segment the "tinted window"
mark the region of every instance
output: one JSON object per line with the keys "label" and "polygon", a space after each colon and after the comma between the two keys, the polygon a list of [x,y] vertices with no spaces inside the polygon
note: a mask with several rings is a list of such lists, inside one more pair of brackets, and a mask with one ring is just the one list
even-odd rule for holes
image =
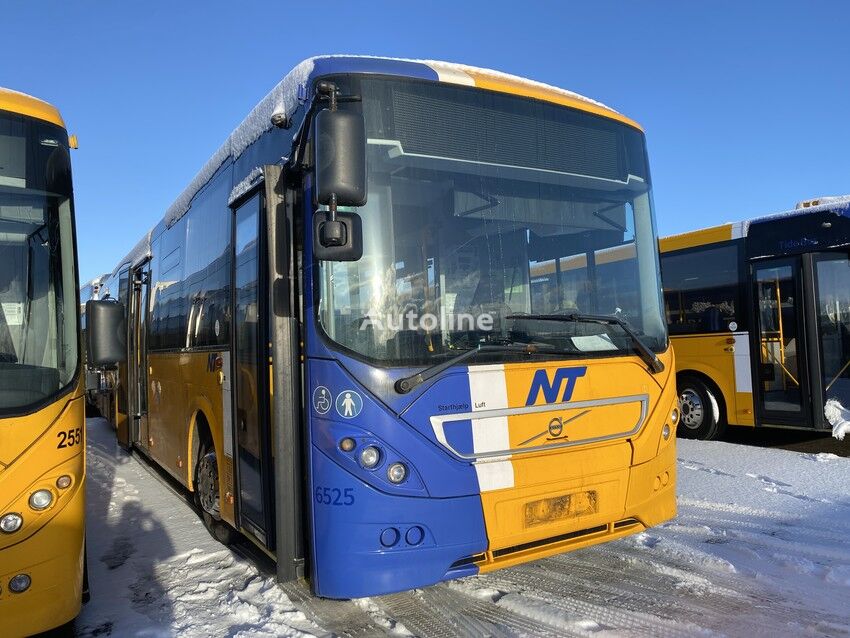
{"label": "tinted window", "polygon": [[685,334],[723,332],[744,329],[744,316],[741,300],[743,289],[739,282],[739,248],[735,244],[686,251],[688,252],[661,254],[661,262],[666,315],[670,334]]}
{"label": "tinted window", "polygon": [[188,315],[186,347],[226,345],[230,342],[227,327],[229,298],[230,260],[229,256],[231,212],[227,205],[230,184],[227,173],[215,180],[209,188],[204,191],[199,201],[195,202],[187,215],[187,229],[185,270],[183,291]]}
{"label": "tinted window", "polygon": [[186,311],[183,294],[183,254],[185,242],[186,216],[162,233],[153,243],[152,251],[154,256],[152,260],[151,299],[151,333],[150,346],[151,350],[162,349],[172,349],[185,347],[186,323]]}

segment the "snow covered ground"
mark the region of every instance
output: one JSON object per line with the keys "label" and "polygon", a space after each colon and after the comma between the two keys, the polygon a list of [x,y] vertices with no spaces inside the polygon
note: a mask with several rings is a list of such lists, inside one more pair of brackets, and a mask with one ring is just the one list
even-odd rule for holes
{"label": "snow covered ground", "polygon": [[343,602],[314,599],[301,584],[280,587],[254,564],[213,541],[188,505],[138,461],[118,450],[108,426],[101,418],[88,420],[89,501],[88,556],[93,597],[75,624],[78,636],[169,636],[392,635],[451,636],[455,635],[698,636],[850,636],[850,460],[827,454],[806,454],[712,442],[679,441],[679,516],[673,522],[628,539],[480,576],[395,595]]}

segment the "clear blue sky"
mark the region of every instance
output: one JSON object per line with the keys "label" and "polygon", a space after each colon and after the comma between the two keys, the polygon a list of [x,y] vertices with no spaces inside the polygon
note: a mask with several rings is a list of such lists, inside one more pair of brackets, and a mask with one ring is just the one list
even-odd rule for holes
{"label": "clear blue sky", "polygon": [[499,69],[561,86],[603,101],[640,122],[647,132],[660,233],[666,234],[792,207],[797,200],[819,195],[850,193],[850,2],[583,2],[441,2],[357,2],[149,1],[93,2],[10,0],[3,2],[0,83],[56,103],[81,145],[73,155],[82,281],[113,268],[166,208],[253,105],[299,60],[319,53],[351,53],[443,59]]}

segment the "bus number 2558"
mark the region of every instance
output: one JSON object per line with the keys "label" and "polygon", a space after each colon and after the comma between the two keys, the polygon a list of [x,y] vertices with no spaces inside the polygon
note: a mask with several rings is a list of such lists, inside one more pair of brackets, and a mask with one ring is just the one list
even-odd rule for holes
{"label": "bus number 2558", "polygon": [[60,431],[56,434],[59,441],[57,445],[57,449],[72,447],[81,443],[81,428],[76,428],[65,431]]}
{"label": "bus number 2558", "polygon": [[338,488],[316,487],[314,493],[316,503],[325,505],[348,506],[354,504],[354,497],[353,488],[346,488],[342,489]]}

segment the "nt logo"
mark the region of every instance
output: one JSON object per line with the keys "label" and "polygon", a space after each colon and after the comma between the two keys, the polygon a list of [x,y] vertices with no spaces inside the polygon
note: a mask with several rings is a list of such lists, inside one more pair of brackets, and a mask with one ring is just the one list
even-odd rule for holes
{"label": "nt logo", "polygon": [[[546,370],[542,369],[536,371],[534,375],[526,402],[526,406],[534,405],[537,401],[540,393],[543,393],[545,403],[566,402],[570,400],[575,388],[578,379],[585,375],[587,367],[569,367],[567,368],[558,368],[555,372],[553,378],[550,380]],[[563,393],[560,392],[563,386]]]}

